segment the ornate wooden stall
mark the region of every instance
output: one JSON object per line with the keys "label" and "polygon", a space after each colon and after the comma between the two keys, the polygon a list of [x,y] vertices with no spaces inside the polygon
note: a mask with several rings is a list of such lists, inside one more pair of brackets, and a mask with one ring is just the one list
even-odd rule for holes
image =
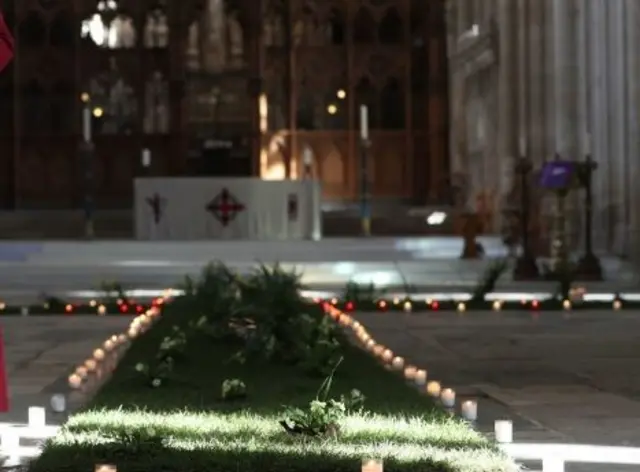
{"label": "ornate wooden stall", "polygon": [[[0,78],[0,205],[5,208],[80,208],[83,174],[78,149],[81,136],[81,94],[89,93],[94,114],[95,147],[95,191],[97,207],[126,208],[131,205],[132,178],[143,173],[166,176],[212,173],[298,178],[304,175],[304,159],[312,158],[311,171],[323,180],[326,198],[353,199],[358,193],[358,105],[367,104],[370,109],[374,197],[408,198],[418,202],[443,200],[447,191],[448,159],[447,73],[443,0],[150,0],[5,0],[4,13],[18,40],[17,61]],[[152,157],[150,168],[141,167],[141,150],[150,149]],[[231,154],[213,159],[217,147],[231,147]]]}

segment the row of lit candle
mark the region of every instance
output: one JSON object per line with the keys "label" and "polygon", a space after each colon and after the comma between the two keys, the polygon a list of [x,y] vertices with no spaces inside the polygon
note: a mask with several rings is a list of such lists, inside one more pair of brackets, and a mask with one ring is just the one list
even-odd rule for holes
{"label": "row of lit candle", "polygon": [[[365,349],[381,362],[386,369],[397,372],[401,372],[406,381],[431,397],[440,400],[445,408],[452,409],[456,406],[456,395],[454,390],[450,388],[443,389],[439,381],[428,381],[428,372],[413,365],[407,364],[404,358],[395,354],[392,350],[383,345],[376,342],[364,326],[352,317],[331,305],[325,304],[325,310],[334,321],[344,328],[350,330]],[[476,422],[478,414],[477,402],[473,400],[467,400],[461,404],[461,413],[464,419]]]}
{"label": "row of lit candle", "polygon": [[152,307],[142,314],[134,318],[131,322],[126,332],[118,335],[114,335],[110,337],[98,348],[93,351],[92,356],[85,360],[81,365],[77,366],[73,374],[68,377],[69,385],[72,389],[81,391],[86,394],[92,392],[104,382],[115,368],[122,355],[132,340],[149,329],[160,314],[160,310],[156,307]]}
{"label": "row of lit candle", "polygon": [[[394,300],[393,304],[397,306],[402,305],[404,312],[413,312],[415,301],[408,300],[402,301]],[[491,306],[494,311],[499,311],[503,309],[505,301],[500,300],[494,300]],[[439,309],[440,305],[438,301],[427,299],[424,303],[433,310]],[[537,309],[540,305],[539,300],[522,300],[521,304],[524,305],[530,304],[532,308]],[[624,303],[619,299],[612,300],[612,309],[617,310],[622,309]],[[458,312],[465,312],[467,309],[467,303],[461,301],[455,304]],[[562,303],[563,310],[571,310],[573,307],[573,302],[566,298]],[[384,300],[379,300],[376,304],[378,308],[382,310],[387,309],[390,303]],[[346,312],[355,310],[355,302],[348,301],[344,303]],[[333,299],[329,302],[334,306],[339,303],[338,299]]]}

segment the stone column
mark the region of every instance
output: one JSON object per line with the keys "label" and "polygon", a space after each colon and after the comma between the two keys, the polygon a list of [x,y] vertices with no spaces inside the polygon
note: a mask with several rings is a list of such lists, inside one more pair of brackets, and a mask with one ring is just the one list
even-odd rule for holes
{"label": "stone column", "polygon": [[627,0],[626,28],[628,50],[627,52],[629,97],[628,118],[629,122],[628,149],[629,165],[627,175],[629,191],[625,204],[629,206],[629,216],[630,256],[636,267],[640,266],[640,213],[636,210],[640,205],[640,185],[634,184],[640,181],[640,166],[638,162],[638,158],[640,151],[640,115],[637,110],[640,105],[640,17],[640,3],[635,0]]}
{"label": "stone column", "polygon": [[626,144],[628,119],[627,81],[625,19],[626,2],[607,2],[607,14],[609,34],[607,43],[609,47],[607,54],[609,61],[609,114],[610,152],[609,156],[604,156],[611,164],[609,176],[611,180],[610,187],[611,204],[609,218],[609,224],[612,231],[612,249],[617,253],[621,253],[625,249],[626,225],[624,202],[628,152]]}
{"label": "stone column", "polygon": [[607,244],[609,219],[606,209],[609,204],[609,186],[610,160],[608,110],[608,102],[607,91],[609,87],[609,80],[607,56],[607,31],[606,10],[610,0],[588,0],[588,57],[590,91],[589,89],[590,113],[590,125],[592,141],[592,153],[599,166],[594,178],[594,244],[596,249],[606,249]]}
{"label": "stone column", "polygon": [[578,154],[577,117],[577,101],[576,90],[577,82],[576,65],[577,41],[575,0],[552,0],[554,59],[554,79],[555,127],[556,151],[565,159],[576,159]]}
{"label": "stone column", "polygon": [[516,97],[517,101],[517,124],[518,122],[517,134],[518,152],[516,157],[520,158],[528,153],[530,147],[529,110],[529,102],[528,89],[531,83],[529,72],[528,36],[529,30],[529,7],[531,3],[529,0],[517,0],[516,13],[516,19],[517,69],[517,79],[514,84],[517,89]]}
{"label": "stone column", "polygon": [[544,113],[544,75],[545,71],[544,42],[544,3],[540,1],[527,2],[529,8],[528,13],[528,40],[526,56],[528,60],[528,66],[527,89],[528,93],[529,149],[529,156],[537,169],[545,158],[544,133],[545,118]]}
{"label": "stone column", "polygon": [[515,31],[514,16],[516,4],[513,0],[498,0],[497,11],[497,19],[499,42],[498,48],[499,54],[498,62],[499,66],[498,77],[498,120],[497,133],[499,141],[497,146],[499,159],[503,166],[507,162],[511,164],[517,152],[517,130],[513,123],[517,120],[515,89]]}

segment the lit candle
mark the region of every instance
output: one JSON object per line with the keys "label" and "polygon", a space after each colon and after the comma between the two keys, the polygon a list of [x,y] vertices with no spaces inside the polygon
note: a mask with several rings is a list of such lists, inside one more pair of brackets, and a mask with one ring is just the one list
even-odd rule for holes
{"label": "lit candle", "polygon": [[369,128],[368,107],[365,105],[361,105],[360,110],[360,136],[363,141],[368,141],[369,137]]}
{"label": "lit candle", "polygon": [[394,355],[392,351],[388,349],[386,349],[382,354],[382,360],[385,362],[391,362],[394,357]]}
{"label": "lit candle", "polygon": [[93,359],[88,359],[84,364],[86,368],[89,373],[96,370],[97,364],[95,360]]}
{"label": "lit candle", "polygon": [[427,371],[422,369],[418,369],[415,375],[415,380],[416,384],[421,386],[425,384],[426,383],[427,375]]}
{"label": "lit candle", "polygon": [[104,359],[105,357],[105,352],[101,349],[96,349],[93,354],[94,358],[98,361],[100,361]]}
{"label": "lit candle", "polygon": [[442,390],[440,398],[444,407],[448,408],[452,408],[455,406],[455,402],[456,396],[455,391],[449,388],[445,388],[447,389]]}
{"label": "lit candle", "polygon": [[440,396],[441,390],[441,386],[439,382],[435,381],[429,381],[427,385],[426,390],[427,394],[432,397],[437,398]]}
{"label": "lit candle", "polygon": [[458,302],[457,308],[459,312],[464,312],[466,311],[466,307],[465,303],[460,302],[459,304]]}
{"label": "lit candle", "polygon": [[83,110],[83,138],[86,143],[92,142],[92,115],[91,110],[89,104],[86,104]]}
{"label": "lit candle", "polygon": [[94,470],[96,472],[117,472],[117,469],[115,465],[107,464],[96,464]]}
{"label": "lit candle", "polygon": [[407,312],[411,312],[412,310],[412,304],[410,301],[406,301],[403,306],[404,311]]}
{"label": "lit candle", "polygon": [[496,420],[494,424],[494,428],[495,438],[496,442],[501,443],[509,443],[513,442],[513,423],[509,420]]}
{"label": "lit candle", "polygon": [[364,472],[383,472],[383,464],[382,460],[370,459],[363,459],[361,471]]}
{"label": "lit candle", "polygon": [[372,347],[372,350],[373,354],[377,357],[381,357],[383,354],[385,350],[385,349],[382,345],[376,344]]}
{"label": "lit candle", "polygon": [[365,342],[365,346],[369,351],[373,352],[376,346],[375,341],[372,339],[368,338]]}
{"label": "lit candle", "polygon": [[142,167],[147,168],[151,165],[151,151],[146,148],[142,150],[141,157],[141,161]]}
{"label": "lit candle", "polygon": [[414,381],[416,377],[417,372],[417,368],[414,366],[407,366],[404,371],[404,376],[407,380]]}
{"label": "lit candle", "polygon": [[493,309],[494,311],[498,311],[501,310],[502,306],[502,302],[497,300],[493,302]]}
{"label": "lit candle", "polygon": [[82,377],[76,374],[73,374],[69,377],[68,382],[70,387],[74,389],[76,389],[80,387],[82,383]]}
{"label": "lit candle", "polygon": [[469,421],[476,421],[477,419],[478,411],[477,406],[477,402],[473,400],[467,400],[462,404],[461,411],[463,418]]}
{"label": "lit candle", "polygon": [[403,369],[405,361],[404,360],[402,357],[394,357],[392,361],[392,366],[394,370],[398,370],[398,371]]}

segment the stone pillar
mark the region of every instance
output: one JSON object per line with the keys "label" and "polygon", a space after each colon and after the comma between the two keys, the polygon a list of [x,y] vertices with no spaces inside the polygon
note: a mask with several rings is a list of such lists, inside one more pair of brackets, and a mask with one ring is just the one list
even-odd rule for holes
{"label": "stone pillar", "polygon": [[532,160],[534,167],[538,169],[545,157],[544,132],[545,119],[544,94],[545,61],[544,50],[544,4],[541,0],[527,3],[528,7],[528,40],[526,56],[528,60],[528,67],[527,88],[528,92],[529,150],[529,156]]}
{"label": "stone pillar", "polygon": [[630,256],[637,269],[640,265],[640,213],[636,210],[640,204],[640,186],[635,183],[640,181],[640,167],[638,160],[640,149],[640,115],[638,111],[640,104],[640,4],[637,0],[627,0],[626,27],[628,51],[627,51],[629,98],[628,117],[629,123],[628,146],[629,166],[627,174],[629,189],[628,199],[625,203],[629,208],[629,216]]}
{"label": "stone pillar", "polygon": [[590,125],[592,141],[592,154],[599,167],[594,176],[594,245],[597,250],[607,249],[608,228],[609,222],[607,208],[609,204],[609,186],[610,160],[608,110],[608,102],[607,91],[609,87],[609,76],[607,72],[607,33],[606,10],[609,0],[588,0],[588,60],[590,85],[589,96],[591,112],[590,117]]}
{"label": "stone pillar", "polygon": [[511,165],[517,152],[517,130],[513,123],[517,121],[515,83],[516,79],[515,72],[515,26],[514,22],[516,2],[512,0],[497,0],[497,19],[499,42],[498,48],[499,54],[498,62],[499,66],[498,77],[498,103],[497,135],[499,140],[497,148],[501,164]]}
{"label": "stone pillar", "polygon": [[622,253],[626,246],[626,218],[624,204],[626,189],[626,176],[628,169],[627,131],[628,119],[628,107],[626,50],[625,20],[626,2],[607,2],[607,14],[609,34],[607,43],[609,47],[607,54],[609,61],[608,70],[610,74],[609,89],[609,110],[610,156],[604,156],[611,164],[609,176],[611,180],[611,205],[609,217],[609,224],[612,230],[612,248],[615,253]]}
{"label": "stone pillar", "polygon": [[529,39],[528,35],[530,27],[529,22],[529,7],[531,3],[529,0],[517,0],[516,13],[516,19],[517,69],[517,80],[513,83],[517,90],[516,96],[517,100],[517,124],[518,122],[517,135],[518,150],[517,157],[519,158],[528,154],[531,140],[529,122],[529,98],[528,89],[531,83],[529,71],[529,60],[528,47]]}
{"label": "stone pillar", "polygon": [[577,125],[578,118],[576,88],[577,84],[576,63],[577,41],[575,0],[552,0],[554,59],[554,78],[555,127],[556,151],[565,159],[576,159],[578,146]]}

